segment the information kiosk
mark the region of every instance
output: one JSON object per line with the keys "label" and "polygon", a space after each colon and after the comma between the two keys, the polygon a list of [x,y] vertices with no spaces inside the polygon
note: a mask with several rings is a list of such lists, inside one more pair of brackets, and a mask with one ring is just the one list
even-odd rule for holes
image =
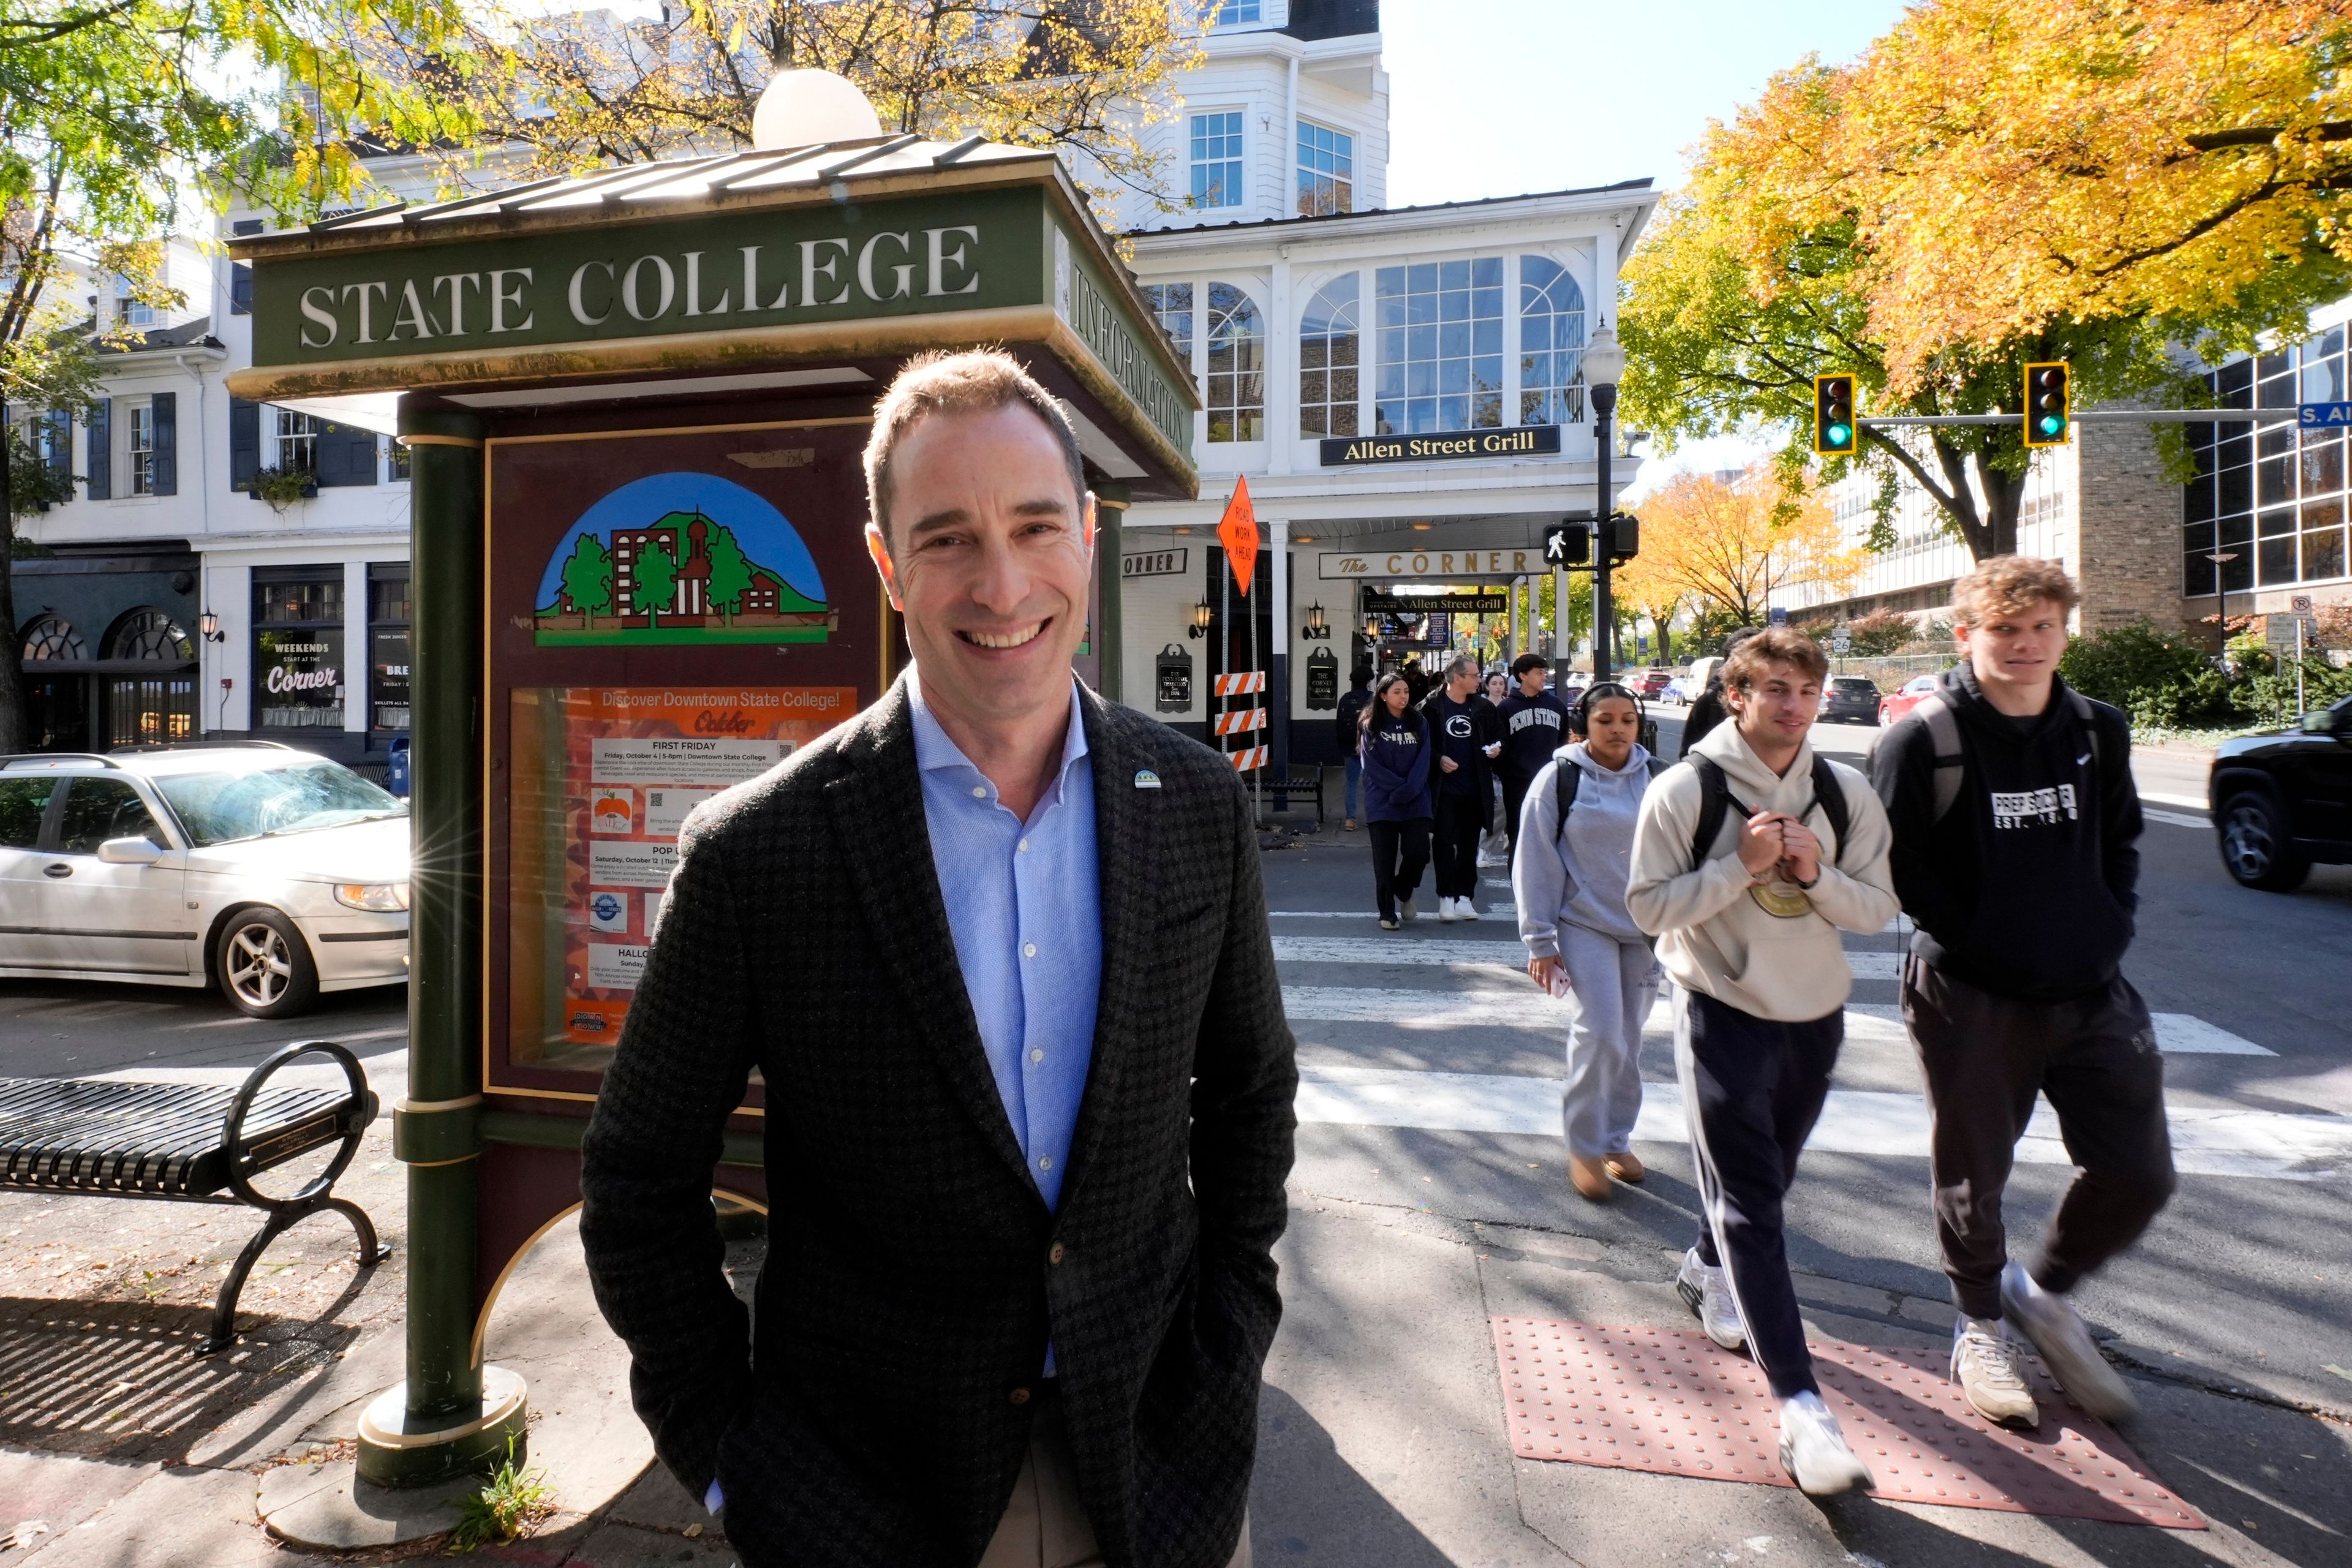
{"label": "information kiosk", "polygon": [[[521,1380],[483,1362],[484,1327],[508,1270],[538,1237],[578,1205],[578,1147],[656,926],[681,819],[713,793],[756,775],[878,695],[907,656],[860,538],[866,512],[859,457],[877,395],[910,353],[1001,343],[1066,402],[1104,500],[1192,496],[1190,378],[1057,160],[1033,149],[899,134],[607,169],[426,205],[387,206],[231,243],[253,271],[254,366],[229,378],[233,393],[362,422],[392,413],[411,456],[415,605],[410,1089],[395,1110],[394,1150],[409,1169],[407,1380],[374,1402],[361,1424],[359,1474],[380,1484],[419,1484],[493,1462],[525,1428]],[[726,1139],[719,1201],[763,1208],[757,1084]],[[1118,511],[1106,508],[1095,614],[1081,672],[1099,680],[1117,653]]]}

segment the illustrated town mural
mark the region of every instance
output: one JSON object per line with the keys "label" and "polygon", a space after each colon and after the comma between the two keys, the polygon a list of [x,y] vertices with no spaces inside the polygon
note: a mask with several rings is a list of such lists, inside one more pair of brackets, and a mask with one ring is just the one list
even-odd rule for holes
{"label": "illustrated town mural", "polygon": [[802,537],[772,503],[740,485],[712,474],[675,470],[637,479],[609,491],[583,512],[551,553],[537,593],[534,634],[539,646],[607,646],[822,643],[838,627],[839,613],[829,605],[821,575]]}

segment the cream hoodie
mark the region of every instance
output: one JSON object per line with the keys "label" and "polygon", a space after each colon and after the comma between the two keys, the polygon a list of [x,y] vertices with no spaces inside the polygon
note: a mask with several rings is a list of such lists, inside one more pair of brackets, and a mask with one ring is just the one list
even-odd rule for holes
{"label": "cream hoodie", "polygon": [[1775,916],[1750,897],[1748,876],[1735,854],[1743,822],[1737,810],[1727,811],[1722,830],[1696,869],[1689,858],[1702,795],[1697,773],[1685,762],[1653,781],[1643,797],[1633,849],[1626,904],[1636,924],[1658,938],[1657,955],[1675,982],[1759,1017],[1788,1022],[1816,1020],[1842,1009],[1853,984],[1837,930],[1875,933],[1898,911],[1887,862],[1891,836],[1883,806],[1863,773],[1839,763],[1831,764],[1845,795],[1852,843],[1839,847],[1824,814],[1814,807],[1809,741],[1782,776],[1774,776],[1727,721],[1708,732],[1693,750],[1723,768],[1732,795],[1751,808],[1799,815],[1822,841],[1820,879],[1808,895],[1813,910],[1793,917]]}

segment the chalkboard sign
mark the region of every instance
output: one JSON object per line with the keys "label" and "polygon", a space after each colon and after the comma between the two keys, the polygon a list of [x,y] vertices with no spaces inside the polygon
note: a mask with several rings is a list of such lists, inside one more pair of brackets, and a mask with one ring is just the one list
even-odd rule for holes
{"label": "chalkboard sign", "polygon": [[1339,665],[1336,657],[1329,648],[1318,648],[1307,659],[1307,706],[1309,710],[1335,710],[1338,705]]}
{"label": "chalkboard sign", "polygon": [[1157,661],[1156,710],[1163,713],[1187,711],[1192,705],[1193,660],[1188,651],[1180,646],[1171,643],[1164,647]]}

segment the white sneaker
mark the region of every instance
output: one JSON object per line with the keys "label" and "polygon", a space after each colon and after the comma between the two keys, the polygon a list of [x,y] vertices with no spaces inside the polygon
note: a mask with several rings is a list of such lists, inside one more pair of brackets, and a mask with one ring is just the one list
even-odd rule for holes
{"label": "white sneaker", "polygon": [[2039,1411],[2018,1361],[2016,1347],[1999,1321],[1974,1319],[1962,1314],[1956,1322],[1950,1369],[1951,1380],[1959,1384],[1969,1405],[1989,1422],[2031,1430],[2039,1425]]}
{"label": "white sneaker", "polygon": [[1452,923],[1458,918],[1455,910],[1456,900],[1450,897],[1441,896],[1438,901],[1438,918],[1442,922]]}
{"label": "white sneaker", "polygon": [[1414,898],[1408,895],[1399,902],[1399,914],[1402,921],[1408,922],[1415,921],[1418,913]]}
{"label": "white sneaker", "polygon": [[1467,921],[1476,921],[1482,918],[1474,902],[1473,899],[1465,896],[1456,900],[1456,920]]}
{"label": "white sneaker", "polygon": [[1700,1321],[1705,1333],[1720,1347],[1737,1352],[1745,1346],[1744,1330],[1723,1268],[1705,1266],[1694,1247],[1687,1251],[1675,1282],[1678,1293]]}
{"label": "white sneaker", "polygon": [[1779,1456],[1784,1469],[1805,1494],[1818,1498],[1875,1488],[1872,1472],[1851,1450],[1837,1422],[1817,1393],[1797,1394],[1781,1404],[1780,1413],[1781,1431]]}
{"label": "white sneaker", "polygon": [[2137,1401],[2117,1372],[2101,1355],[2082,1321],[2063,1298],[2041,1289],[2019,1263],[2006,1266],[2000,1284],[2004,1314],[2032,1342],[2060,1385],[2094,1416],[2111,1425],[2137,1415]]}

